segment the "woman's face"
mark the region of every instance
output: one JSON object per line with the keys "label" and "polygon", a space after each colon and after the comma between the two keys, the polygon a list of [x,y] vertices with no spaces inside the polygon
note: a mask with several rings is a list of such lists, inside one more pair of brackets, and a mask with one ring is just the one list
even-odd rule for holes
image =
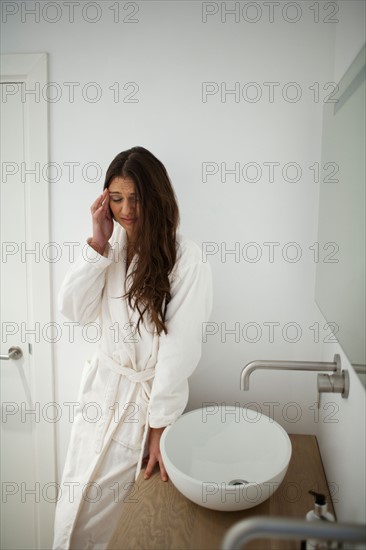
{"label": "woman's face", "polygon": [[130,178],[115,177],[111,182],[109,186],[109,205],[116,221],[126,230],[128,240],[133,241],[136,237],[137,222],[140,215],[140,207],[134,181]]}

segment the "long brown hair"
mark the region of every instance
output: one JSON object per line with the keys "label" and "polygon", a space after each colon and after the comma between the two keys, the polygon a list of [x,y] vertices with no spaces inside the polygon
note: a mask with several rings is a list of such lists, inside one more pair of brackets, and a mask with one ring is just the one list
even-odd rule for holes
{"label": "long brown hair", "polygon": [[155,325],[158,334],[168,332],[165,322],[167,306],[171,298],[169,276],[176,262],[176,235],[180,217],[175,193],[164,165],[148,150],[139,145],[118,154],[111,163],[106,173],[104,189],[109,187],[115,177],[131,178],[135,185],[135,189],[140,205],[140,215],[138,221],[138,228],[134,251],[139,255],[134,270],[129,276],[132,283],[128,291],[123,297],[128,299],[129,306],[138,310],[139,314],[137,329],[140,335],[139,325],[146,313],[150,314],[150,319]]}

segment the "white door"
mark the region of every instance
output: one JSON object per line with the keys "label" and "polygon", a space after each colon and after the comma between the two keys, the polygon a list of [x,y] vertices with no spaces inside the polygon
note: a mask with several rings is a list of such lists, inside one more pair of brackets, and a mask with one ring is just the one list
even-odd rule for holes
{"label": "white door", "polygon": [[35,501],[26,491],[36,487],[32,434],[32,423],[38,419],[25,411],[36,410],[32,394],[32,379],[30,371],[30,355],[27,341],[22,334],[22,328],[27,322],[27,311],[28,307],[26,263],[21,261],[21,244],[26,242],[25,190],[20,177],[14,183],[14,178],[7,177],[6,170],[18,166],[24,161],[23,154],[24,133],[23,122],[23,107],[18,96],[10,96],[7,102],[1,105],[1,155],[2,169],[1,196],[1,248],[2,252],[1,271],[1,316],[2,330],[1,353],[6,354],[11,346],[19,346],[23,352],[23,357],[18,360],[0,360],[2,417],[1,428],[1,472],[2,494],[1,527],[1,549],[36,548],[35,515]]}
{"label": "white door", "polygon": [[[1,395],[1,546],[2,550],[50,548],[52,544],[52,527],[56,500],[54,432],[53,379],[50,343],[42,341],[42,328],[45,324],[43,299],[50,311],[49,281],[43,288],[43,297],[39,292],[39,282],[35,282],[40,272],[40,263],[45,261],[37,251],[36,238],[37,213],[33,193],[35,184],[24,170],[31,167],[34,155],[28,145],[32,139],[37,139],[37,131],[30,125],[33,107],[25,101],[21,90],[29,76],[25,73],[23,82],[1,83],[1,223],[1,359],[0,363]],[[5,359],[12,346],[19,347],[23,353],[20,359]],[[19,72],[19,56],[14,56],[15,64],[14,71]],[[43,266],[43,270],[49,278],[49,266]],[[26,60],[34,62],[36,56]],[[38,212],[38,216],[44,216],[45,212]],[[6,67],[11,56],[7,56]],[[36,253],[29,253],[32,248]]]}

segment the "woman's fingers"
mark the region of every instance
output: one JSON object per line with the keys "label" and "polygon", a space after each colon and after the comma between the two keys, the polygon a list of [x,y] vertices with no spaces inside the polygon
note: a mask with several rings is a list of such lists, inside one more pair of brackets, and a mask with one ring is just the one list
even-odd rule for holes
{"label": "woman's fingers", "polygon": [[108,189],[109,188],[105,189],[102,195],[102,205],[105,209],[108,208],[109,204],[109,194]]}
{"label": "woman's fingers", "polygon": [[91,213],[92,217],[93,227],[93,235],[96,242],[103,242],[109,239],[113,232],[113,220],[111,212],[109,205],[109,191],[107,187],[103,192],[93,203],[90,208]]}
{"label": "woman's fingers", "polygon": [[[92,203],[91,208],[91,212],[94,213],[97,209],[101,207],[103,203],[103,200],[107,197],[109,198],[108,193],[108,189],[105,189],[101,195]],[[109,203],[109,200],[108,201],[105,201]]]}
{"label": "woman's fingers", "polygon": [[158,463],[160,468],[160,473],[162,481],[167,481],[168,479],[167,473],[161,456],[160,449],[160,439],[165,427],[160,428],[150,428],[149,437],[149,458],[144,477],[145,479],[149,479],[153,471],[156,464]]}
{"label": "woman's fingers", "polygon": [[92,204],[90,208],[93,213],[98,207],[102,197],[102,195],[100,195]]}
{"label": "woman's fingers", "polygon": [[160,472],[162,481],[166,481],[168,480],[168,476],[163,462],[161,458],[160,458],[159,462],[160,468]]}
{"label": "woman's fingers", "polygon": [[109,221],[113,220],[112,219],[111,214],[109,206],[109,199],[107,196],[102,204],[102,196],[92,205],[91,210],[92,216],[94,220],[98,223],[102,223],[105,218]]}
{"label": "woman's fingers", "polygon": [[152,474],[156,464],[159,464],[160,469],[160,473],[162,481],[166,481],[168,480],[168,476],[164,465],[161,456],[157,457],[154,457],[150,455],[145,472],[144,477],[144,479],[148,479],[150,478]]}
{"label": "woman's fingers", "polygon": [[155,461],[153,464],[153,460],[152,462],[151,458],[150,456],[145,470],[144,479],[149,479],[151,475],[155,465]]}
{"label": "woman's fingers", "polygon": [[106,189],[103,197],[102,209],[105,213],[109,220],[110,219],[111,219],[109,203],[109,194],[108,189]]}

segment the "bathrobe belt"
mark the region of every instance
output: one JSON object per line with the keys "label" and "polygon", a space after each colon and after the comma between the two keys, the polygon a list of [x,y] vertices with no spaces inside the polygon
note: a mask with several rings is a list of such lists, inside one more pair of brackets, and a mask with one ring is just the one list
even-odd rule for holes
{"label": "bathrobe belt", "polygon": [[[133,400],[141,398],[142,392],[136,392],[136,385],[141,383],[148,398],[150,398],[150,386],[147,382],[155,377],[155,367],[149,367],[150,360],[146,369],[139,371],[135,369],[129,356],[125,350],[121,349],[114,351],[111,357],[100,347],[98,348],[99,366],[108,368],[112,373],[108,380],[102,412],[102,416],[97,426],[95,442],[95,452],[99,453],[103,450],[104,439],[110,425],[111,421],[114,415],[115,430],[118,427],[119,423],[123,421],[123,417],[127,414],[128,408],[123,407],[121,412],[116,401],[119,384],[121,376],[125,376],[131,382],[126,402],[129,403]],[[118,409],[116,413],[116,405]]]}

